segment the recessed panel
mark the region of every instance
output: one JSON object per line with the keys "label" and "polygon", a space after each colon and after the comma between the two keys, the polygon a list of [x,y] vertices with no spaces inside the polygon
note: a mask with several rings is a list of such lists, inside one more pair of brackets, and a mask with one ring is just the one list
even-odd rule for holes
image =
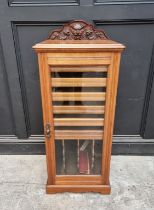
{"label": "recessed panel", "polygon": [[13,113],[11,113],[12,109],[11,108],[10,99],[10,95],[9,91],[8,84],[7,76],[5,70],[6,72],[4,61],[4,57],[1,45],[1,41],[0,43],[0,135],[15,135],[13,122],[12,117]]}
{"label": "recessed panel", "polygon": [[140,135],[140,129],[144,104],[146,89],[147,82],[152,54],[153,42],[154,39],[153,24],[138,23],[134,24],[130,21],[126,22],[121,21],[120,23],[115,21],[112,22],[97,22],[97,27],[105,30],[107,34],[109,34],[111,38],[119,42],[125,44],[126,48],[122,54],[120,67],[119,74],[119,78],[117,99],[115,121],[114,134],[119,135]]}
{"label": "recessed panel", "polygon": [[20,74],[20,80],[22,84],[22,87],[25,89],[26,95],[24,94],[22,95],[25,100],[27,104],[27,110],[25,110],[26,115],[27,114],[26,118],[29,118],[29,126],[28,130],[29,130],[31,135],[42,135],[43,133],[43,122],[41,100],[40,84],[39,71],[37,56],[35,52],[32,48],[33,45],[40,41],[45,39],[50,31],[51,30],[58,26],[52,26],[49,24],[47,25],[34,25],[30,26],[21,25],[17,25],[13,27],[14,32],[15,48],[17,56],[17,61]]}
{"label": "recessed panel", "polygon": [[94,0],[94,4],[98,5],[109,4],[135,4],[139,3],[143,4],[144,2],[144,4],[149,3],[153,3],[154,1],[153,0],[149,1],[145,0]]}
{"label": "recessed panel", "polygon": [[36,6],[38,5],[43,6],[52,5],[50,6],[54,5],[52,6],[57,5],[57,6],[60,5],[58,6],[62,5],[60,6],[71,5],[76,5],[78,4],[78,0],[25,0],[27,1],[23,0],[8,0],[10,6]]}

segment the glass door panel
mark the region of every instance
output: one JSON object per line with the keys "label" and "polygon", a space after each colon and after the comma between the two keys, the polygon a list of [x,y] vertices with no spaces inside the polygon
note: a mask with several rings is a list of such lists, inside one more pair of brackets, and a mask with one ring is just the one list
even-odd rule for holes
{"label": "glass door panel", "polygon": [[102,141],[100,140],[78,140],[74,139],[76,140],[69,140],[71,141],[65,140],[56,140],[56,174],[59,175],[100,175],[101,173],[101,168],[102,148]]}
{"label": "glass door panel", "polygon": [[107,70],[108,66],[94,66],[90,67],[86,66],[85,67],[81,66],[55,67],[51,67],[52,98],[54,123],[55,134],[56,154],[56,175],[76,175],[83,174],[81,175],[101,174],[101,165],[103,141],[104,112],[105,104],[105,99],[107,76]]}

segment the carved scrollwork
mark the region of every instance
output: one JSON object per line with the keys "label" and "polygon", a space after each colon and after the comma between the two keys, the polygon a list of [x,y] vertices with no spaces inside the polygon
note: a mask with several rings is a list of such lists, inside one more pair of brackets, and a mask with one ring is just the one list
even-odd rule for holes
{"label": "carved scrollwork", "polygon": [[71,22],[67,24],[66,24],[61,28],[53,31],[49,34],[48,39],[55,40],[100,40],[109,39],[103,30],[94,29],[94,26],[85,22],[86,21],[80,20],[76,20]]}

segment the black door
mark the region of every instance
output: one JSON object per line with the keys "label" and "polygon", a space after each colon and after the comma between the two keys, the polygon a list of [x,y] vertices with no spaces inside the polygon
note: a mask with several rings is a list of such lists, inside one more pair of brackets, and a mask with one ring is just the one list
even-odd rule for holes
{"label": "black door", "polygon": [[154,1],[132,0],[61,0],[1,0],[0,7],[0,101],[0,135],[3,137],[8,136],[31,140],[35,136],[43,135],[41,101],[38,68],[36,53],[32,49],[32,45],[45,39],[50,31],[71,20],[78,19],[82,19],[92,23],[97,27],[104,29],[111,39],[121,42],[127,47],[122,57],[118,93],[114,134],[119,136],[150,138],[154,138],[154,89],[153,85],[154,59],[154,52],[153,48],[154,36]]}

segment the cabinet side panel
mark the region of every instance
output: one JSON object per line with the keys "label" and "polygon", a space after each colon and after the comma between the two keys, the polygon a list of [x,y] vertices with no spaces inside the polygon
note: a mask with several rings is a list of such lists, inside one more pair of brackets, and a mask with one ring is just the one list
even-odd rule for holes
{"label": "cabinet side panel", "polygon": [[104,130],[104,134],[103,153],[102,168],[103,184],[109,184],[110,163],[111,157],[112,141],[113,129],[114,123],[115,109],[116,101],[117,89],[119,72],[119,68],[121,53],[116,52],[118,53],[113,53],[112,58],[111,65],[110,65],[108,70],[107,85],[106,100],[105,111]]}

